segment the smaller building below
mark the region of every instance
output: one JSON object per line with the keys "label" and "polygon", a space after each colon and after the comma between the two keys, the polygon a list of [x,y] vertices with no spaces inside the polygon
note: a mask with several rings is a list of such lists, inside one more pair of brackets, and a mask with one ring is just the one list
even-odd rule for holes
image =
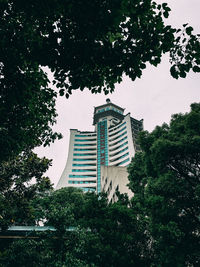
{"label": "smaller building below", "polygon": [[128,195],[129,199],[132,197],[133,197],[133,192],[128,188],[127,184],[129,183],[128,176],[127,167],[117,166],[101,166],[101,191],[107,193],[107,195],[109,202],[113,202],[112,203],[117,201],[117,198],[116,191],[118,191],[122,194],[126,193]]}

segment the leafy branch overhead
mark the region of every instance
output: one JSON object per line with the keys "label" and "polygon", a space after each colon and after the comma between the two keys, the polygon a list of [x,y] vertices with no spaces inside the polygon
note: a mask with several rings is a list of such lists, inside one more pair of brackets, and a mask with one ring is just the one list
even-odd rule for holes
{"label": "leafy branch overhead", "polygon": [[53,73],[53,82],[59,90],[60,95],[64,95],[68,98],[73,90],[88,88],[93,93],[103,92],[107,94],[114,91],[115,84],[121,82],[124,74],[128,76],[133,80],[142,76],[142,72],[146,67],[147,63],[157,66],[161,61],[162,53],[170,52],[171,73],[174,78],[185,77],[191,68],[194,72],[199,72],[200,57],[199,48],[199,35],[193,35],[191,26],[185,25],[183,30],[173,28],[169,25],[165,25],[164,20],[168,18],[170,9],[166,3],[159,5],[150,0],[104,0],[87,0],[83,1],[79,0],[31,0],[27,1],[19,0],[1,0],[0,5],[0,116],[0,144],[1,154],[0,161],[6,160],[12,155],[16,155],[22,151],[25,145],[31,148],[41,144],[49,144],[49,142],[61,137],[58,133],[53,133],[51,127],[56,121],[55,100],[57,93],[49,87],[49,82],[43,67],[48,67]]}
{"label": "leafy branch overhead", "polygon": [[187,24],[184,24],[182,30],[177,28],[176,32],[176,36],[174,44],[174,47],[171,48],[170,53],[170,61],[172,65],[171,69],[170,70],[172,77],[176,78],[177,79],[180,77],[185,78],[187,74],[191,69],[195,72],[200,72],[200,34],[196,35],[192,34],[193,30],[193,28]]}
{"label": "leafy branch overhead", "polygon": [[[160,63],[162,54],[170,51],[172,65],[172,75],[183,77],[183,72],[176,71],[177,62],[181,63],[181,59],[197,59],[198,55],[193,55],[198,49],[199,42],[197,36],[191,34],[191,26],[186,29],[188,47],[185,52],[184,44],[186,41],[176,37],[178,30],[164,24],[164,18],[168,18],[170,9],[166,3],[159,5],[150,0],[142,0],[91,1],[55,1],[10,1],[1,1],[1,31],[4,36],[2,42],[5,55],[2,61],[2,75],[10,58],[18,70],[24,71],[36,65],[41,66],[48,66],[54,74],[54,82],[60,90],[60,94],[69,97],[73,90],[88,88],[94,93],[104,91],[106,94],[113,91],[115,82],[121,82],[123,73],[127,75],[133,80],[142,75],[142,71],[148,62],[156,66]],[[187,69],[197,70],[196,65],[192,66],[187,65]]]}

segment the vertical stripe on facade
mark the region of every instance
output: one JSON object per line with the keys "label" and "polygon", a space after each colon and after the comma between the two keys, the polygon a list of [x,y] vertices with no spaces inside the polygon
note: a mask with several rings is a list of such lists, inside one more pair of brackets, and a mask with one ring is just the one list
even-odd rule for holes
{"label": "vertical stripe on facade", "polygon": [[97,127],[97,166],[97,193],[101,192],[101,165],[109,166],[108,165],[108,138],[107,133],[108,135],[107,126],[107,120],[102,121],[98,122]]}

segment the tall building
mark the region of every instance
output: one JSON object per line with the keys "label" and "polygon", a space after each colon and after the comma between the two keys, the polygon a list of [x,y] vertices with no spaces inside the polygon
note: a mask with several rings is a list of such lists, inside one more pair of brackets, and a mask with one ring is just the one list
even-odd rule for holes
{"label": "tall building", "polygon": [[108,172],[104,167],[123,167],[129,164],[136,151],[140,150],[137,140],[138,133],[143,129],[143,120],[137,120],[131,117],[129,113],[124,116],[124,109],[114,104],[108,98],[105,104],[94,108],[94,114],[93,119],[94,131],[92,132],[80,131],[76,129],[70,129],[70,137],[68,157],[66,165],[59,181],[56,189],[71,186],[81,188],[85,191],[94,191],[98,193],[102,191],[106,187],[103,175]]}

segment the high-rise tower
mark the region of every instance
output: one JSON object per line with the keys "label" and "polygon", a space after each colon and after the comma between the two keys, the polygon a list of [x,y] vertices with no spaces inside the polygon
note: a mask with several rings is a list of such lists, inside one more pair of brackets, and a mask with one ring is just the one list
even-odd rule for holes
{"label": "high-rise tower", "polygon": [[68,157],[66,165],[56,189],[70,186],[82,188],[85,191],[96,191],[98,194],[101,190],[101,166],[126,166],[131,162],[131,158],[134,156],[135,152],[141,150],[137,142],[137,135],[143,128],[143,120],[138,121],[130,116],[130,113],[124,115],[124,109],[112,103],[108,98],[105,104],[94,108],[93,124],[95,128],[94,132],[82,132],[75,129],[70,129],[70,139]]}

